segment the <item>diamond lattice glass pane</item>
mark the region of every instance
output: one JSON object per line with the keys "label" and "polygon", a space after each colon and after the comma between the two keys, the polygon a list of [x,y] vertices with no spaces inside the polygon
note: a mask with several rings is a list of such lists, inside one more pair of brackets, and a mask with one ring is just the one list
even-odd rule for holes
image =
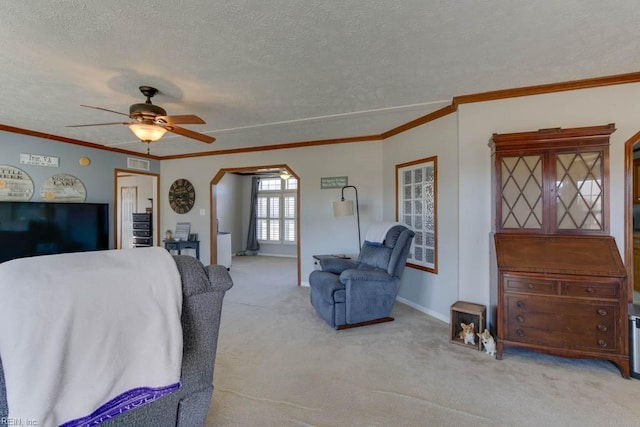
{"label": "diamond lattice glass pane", "polygon": [[[512,213],[509,212],[506,216],[503,214],[504,219],[503,220],[503,225],[502,223],[503,228],[521,228],[515,217]],[[503,207],[503,212],[505,212],[505,210]]]}
{"label": "diamond lattice glass pane", "polygon": [[507,228],[541,228],[542,220],[542,165],[541,156],[524,156],[522,157],[507,157],[502,159],[502,227]]}
{"label": "diamond lattice glass pane", "polygon": [[556,164],[559,181],[556,185],[557,203],[557,228],[562,229],[572,229],[603,230],[601,199],[603,195],[602,182],[603,166],[601,152],[573,153],[575,154],[558,154]]}

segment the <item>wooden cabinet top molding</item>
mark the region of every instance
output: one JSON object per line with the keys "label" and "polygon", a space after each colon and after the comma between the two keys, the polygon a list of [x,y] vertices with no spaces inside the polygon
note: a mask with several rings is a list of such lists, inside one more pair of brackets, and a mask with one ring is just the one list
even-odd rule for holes
{"label": "wooden cabinet top molding", "polygon": [[504,150],[523,148],[563,148],[566,142],[566,147],[573,147],[603,145],[608,145],[610,135],[616,130],[615,125],[613,123],[606,125],[566,129],[558,128],[541,129],[537,131],[533,131],[501,134],[494,133],[489,144],[493,151],[504,149]]}

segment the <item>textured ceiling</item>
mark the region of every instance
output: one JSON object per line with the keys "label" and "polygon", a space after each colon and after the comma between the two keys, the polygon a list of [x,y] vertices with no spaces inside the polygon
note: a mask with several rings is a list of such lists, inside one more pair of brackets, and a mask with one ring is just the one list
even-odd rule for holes
{"label": "textured ceiling", "polygon": [[637,48],[640,37],[640,6],[633,0],[565,0],[561,1],[501,0],[478,2],[459,0],[350,0],[345,2],[313,0],[178,1],[166,0],[3,0],[0,12],[0,123],[138,152],[147,150],[124,125],[68,129],[67,125],[120,121],[123,116],[80,107],[80,103],[128,113],[128,105],[144,101],[137,86],[150,84],[161,91],[152,101],[173,114],[197,114],[208,124],[183,126],[218,138],[211,146],[171,134],[151,146],[151,153],[160,156],[381,133],[449,104],[453,96],[640,71],[640,56]]}

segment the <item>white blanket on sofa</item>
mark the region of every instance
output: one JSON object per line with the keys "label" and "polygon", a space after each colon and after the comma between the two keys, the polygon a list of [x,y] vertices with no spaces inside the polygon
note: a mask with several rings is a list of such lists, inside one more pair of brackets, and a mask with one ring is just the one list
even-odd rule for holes
{"label": "white blanket on sofa", "polygon": [[155,247],[55,255],[18,259],[0,264],[0,353],[4,370],[10,419],[21,419],[23,425],[31,420],[41,426],[60,425],[85,425],[98,419],[106,419],[175,390],[179,387],[182,357],[182,330],[181,325],[182,293],[181,280],[174,261],[166,250]]}

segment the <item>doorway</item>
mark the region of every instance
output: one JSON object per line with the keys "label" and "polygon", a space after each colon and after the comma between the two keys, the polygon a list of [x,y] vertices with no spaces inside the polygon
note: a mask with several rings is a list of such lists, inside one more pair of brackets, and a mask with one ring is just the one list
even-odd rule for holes
{"label": "doorway", "polygon": [[[229,194],[229,186],[225,184],[226,176],[232,175],[241,178],[246,184],[249,178],[255,176],[281,179],[279,175],[281,171],[286,170],[295,179],[298,184],[295,189],[295,226],[296,234],[295,245],[291,244],[294,249],[291,256],[295,256],[297,268],[297,282],[299,287],[301,283],[300,252],[300,184],[298,175],[286,164],[228,168],[220,169],[210,182],[210,251],[211,255],[210,264],[217,264],[224,255],[219,253],[218,232],[232,231],[227,229],[230,225],[238,231],[238,237],[234,238],[236,250],[233,253],[244,252],[248,226],[243,221],[249,218],[248,209],[244,213],[240,207],[234,208],[236,212],[230,212],[230,205],[250,203],[246,201],[238,201],[236,196]],[[241,191],[248,201],[250,192]],[[225,200],[221,204],[219,199]]]}
{"label": "doorway", "polygon": [[628,302],[632,302],[636,304],[640,304],[640,131],[625,142],[625,254],[625,264],[627,267],[627,279],[629,283],[628,287],[630,294],[628,297]]}
{"label": "doorway", "polygon": [[152,241],[154,246],[160,245],[159,220],[159,174],[143,172],[134,172],[129,170],[115,169],[114,174],[114,244],[116,249],[133,247],[132,218],[132,213],[152,213]]}

